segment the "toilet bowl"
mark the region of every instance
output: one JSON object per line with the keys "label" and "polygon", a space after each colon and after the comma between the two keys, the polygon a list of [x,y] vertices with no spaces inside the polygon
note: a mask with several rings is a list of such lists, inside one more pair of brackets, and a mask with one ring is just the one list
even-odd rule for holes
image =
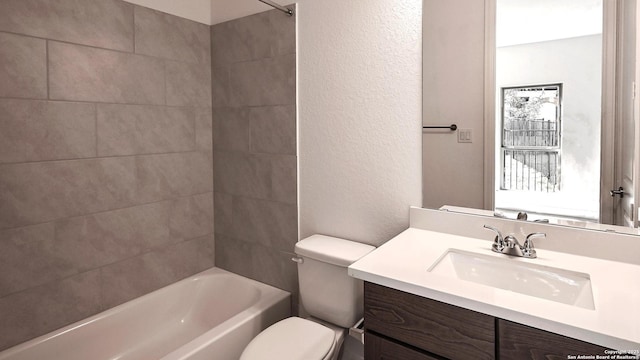
{"label": "toilet bowl", "polygon": [[363,286],[361,281],[347,275],[347,267],[374,249],[373,246],[337,238],[320,235],[314,235],[298,242],[295,247],[295,252],[299,257],[292,259],[298,263],[298,274],[302,306],[311,316],[306,319],[298,317],[290,317],[270,326],[255,337],[247,346],[239,360],[271,360],[275,359],[298,360],[338,360],[347,327],[353,326],[362,317],[363,297]]}
{"label": "toilet bowl", "polygon": [[245,349],[239,360],[271,360],[276,359],[299,360],[337,360],[345,332],[340,328],[331,328],[313,320],[296,317],[290,317],[275,324],[260,333]]}

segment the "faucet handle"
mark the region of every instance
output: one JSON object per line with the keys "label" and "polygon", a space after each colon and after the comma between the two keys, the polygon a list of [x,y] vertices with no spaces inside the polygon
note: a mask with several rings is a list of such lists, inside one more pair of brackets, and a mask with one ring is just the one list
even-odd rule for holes
{"label": "faucet handle", "polygon": [[533,239],[535,238],[542,237],[546,238],[546,233],[540,233],[538,232],[534,233],[528,234],[522,248],[523,256],[525,257],[532,258],[536,258],[537,256],[536,251],[534,248]]}
{"label": "faucet handle", "polygon": [[498,252],[500,252],[505,246],[504,239],[502,233],[496,228],[488,225],[484,225],[484,228],[494,231],[497,234],[494,240],[493,249],[494,251],[499,250]]}

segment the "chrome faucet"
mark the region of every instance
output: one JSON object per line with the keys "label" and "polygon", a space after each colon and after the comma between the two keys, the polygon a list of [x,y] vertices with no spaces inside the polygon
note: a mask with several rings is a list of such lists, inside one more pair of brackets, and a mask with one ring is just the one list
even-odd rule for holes
{"label": "chrome faucet", "polygon": [[530,258],[536,258],[537,256],[532,240],[537,237],[546,237],[546,233],[532,233],[527,236],[522,246],[514,235],[507,235],[505,238],[500,231],[492,226],[484,225],[484,228],[497,232],[492,247],[492,251],[512,256]]}

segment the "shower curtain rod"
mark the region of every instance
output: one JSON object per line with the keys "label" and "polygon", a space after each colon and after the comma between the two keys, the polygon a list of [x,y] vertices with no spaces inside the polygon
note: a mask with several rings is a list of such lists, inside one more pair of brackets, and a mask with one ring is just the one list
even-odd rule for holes
{"label": "shower curtain rod", "polygon": [[259,0],[259,1],[271,6],[285,13],[289,16],[291,16],[294,14],[293,10],[277,4],[272,1],[268,0]]}

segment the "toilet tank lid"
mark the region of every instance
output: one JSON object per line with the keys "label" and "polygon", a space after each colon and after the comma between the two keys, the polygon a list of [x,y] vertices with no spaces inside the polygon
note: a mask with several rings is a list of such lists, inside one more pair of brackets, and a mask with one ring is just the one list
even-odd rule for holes
{"label": "toilet tank lid", "polygon": [[296,242],[295,249],[296,254],[305,257],[339,266],[347,267],[376,248],[374,246],[338,238],[317,234]]}

